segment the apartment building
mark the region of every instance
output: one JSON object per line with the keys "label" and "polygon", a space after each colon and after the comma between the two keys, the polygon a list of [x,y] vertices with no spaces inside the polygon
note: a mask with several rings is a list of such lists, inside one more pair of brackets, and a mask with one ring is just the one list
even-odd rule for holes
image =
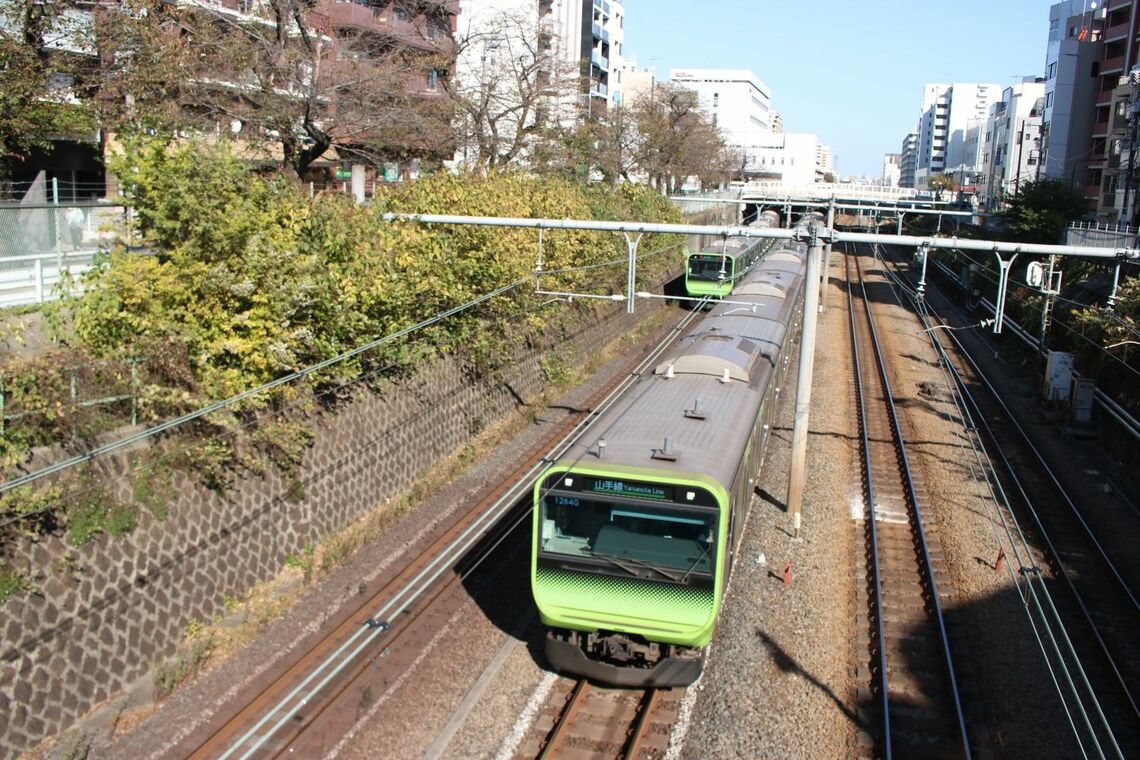
{"label": "apartment building", "polygon": [[1140,157],[1133,154],[1140,114],[1140,72],[1136,69],[1140,60],[1140,0],[1106,0],[1092,24],[1101,33],[1097,81],[1092,129],[1086,200],[1097,192],[1096,213],[1100,220],[1134,227],[1137,223],[1137,187],[1140,174]]}
{"label": "apartment building", "polygon": [[565,95],[561,120],[568,124],[580,115],[589,118],[604,115],[610,104],[621,103],[621,77],[624,35],[624,6],[616,0],[538,0],[539,37],[543,51],[551,56],[555,72],[577,69],[578,84],[577,95]]}
{"label": "apartment building", "polygon": [[816,164],[817,170],[823,176],[835,174],[835,161],[830,146],[822,144],[817,144]]}
{"label": "apartment building", "polygon": [[[1048,37],[1045,67],[1045,99],[1043,113],[1042,158],[1041,177],[1064,182],[1075,189],[1085,189],[1089,163],[1089,152],[1095,109],[1097,89],[1095,80],[1090,76],[1094,70],[1098,70],[1101,51],[1101,24],[1087,0],[1066,0],[1050,7]],[[1085,201],[1095,208],[1097,192]]]}
{"label": "apartment building", "polygon": [[915,188],[918,150],[918,132],[911,132],[906,135],[901,145],[899,164],[899,175],[898,186],[905,188]]}
{"label": "apartment building", "polygon": [[993,105],[989,112],[982,141],[981,173],[978,182],[979,195],[983,206],[988,209],[995,208],[1003,196],[1016,194],[1021,185],[1040,179],[1040,143],[1042,132],[1045,86],[1044,78],[1031,78],[1003,90],[1001,100]]}
{"label": "apartment building", "polygon": [[917,128],[914,187],[927,190],[931,177],[946,172],[976,168],[976,156],[970,156],[967,151],[967,134],[971,124],[984,121],[990,106],[1000,96],[1001,88],[993,83],[973,83],[925,84]]}
{"label": "apartment building", "polygon": [[[274,18],[271,6],[249,0],[172,0],[149,17],[155,25],[184,29],[182,37],[171,37],[186,45],[196,35],[211,37],[213,53],[177,63],[187,73],[165,105],[179,128],[206,134],[227,134],[241,146],[256,146],[257,160],[302,168],[309,165],[326,180],[350,178],[359,196],[366,182],[414,177],[422,160],[441,160],[450,154],[450,121],[442,80],[448,76],[459,0],[374,0],[351,2],[321,0],[301,17]],[[115,139],[102,128],[92,145],[61,139],[43,161],[24,161],[13,169],[19,174],[63,179],[91,175],[93,163],[102,180],[101,155],[106,143]],[[90,44],[100,52],[90,74],[93,81],[112,68],[129,69],[129,40],[110,41],[100,36],[107,27],[91,23]],[[106,13],[110,22],[117,7],[92,4],[66,9],[68,15]],[[241,57],[236,50],[242,45],[281,48],[274,55]],[[391,103],[401,117],[385,119],[377,102]],[[417,122],[415,112],[420,110],[431,115]],[[119,94],[129,101],[130,90]]]}
{"label": "apartment building", "polygon": [[619,98],[622,105],[629,105],[644,97],[651,97],[656,86],[655,71],[652,67],[648,68],[639,68],[636,59],[624,57],[615,71],[621,87]]}

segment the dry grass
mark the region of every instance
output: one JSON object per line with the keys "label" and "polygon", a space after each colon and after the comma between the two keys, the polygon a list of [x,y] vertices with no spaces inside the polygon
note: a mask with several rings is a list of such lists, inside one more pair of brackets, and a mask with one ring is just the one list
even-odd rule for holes
{"label": "dry grass", "polygon": [[[349,561],[364,547],[381,535],[394,522],[459,478],[478,462],[478,452],[491,451],[519,434],[553,401],[615,357],[626,354],[676,313],[661,308],[658,313],[642,321],[635,330],[616,338],[601,351],[591,352],[582,364],[563,358],[569,368],[559,374],[558,383],[550,385],[524,408],[505,419],[491,425],[421,475],[413,485],[401,494],[376,506],[368,515],[290,560],[275,578],[257,585],[241,598],[227,600],[227,612],[210,621],[189,626],[186,639],[179,647],[179,652],[191,652],[192,667],[182,668],[177,683],[157,684],[167,693],[182,687],[226,661],[254,640],[291,608],[309,586]],[[115,733],[124,732],[154,710],[149,708],[141,717],[120,720]],[[200,646],[203,641],[209,641],[209,647]]]}

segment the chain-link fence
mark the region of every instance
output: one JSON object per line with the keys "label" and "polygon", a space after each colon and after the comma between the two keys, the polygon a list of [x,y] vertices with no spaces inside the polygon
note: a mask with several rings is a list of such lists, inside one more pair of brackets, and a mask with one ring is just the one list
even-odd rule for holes
{"label": "chain-link fence", "polygon": [[55,297],[61,284],[68,281],[67,274],[76,275],[89,268],[99,253],[108,250],[120,242],[129,242],[129,211],[127,207],[97,201],[58,203],[59,189],[40,179],[30,187],[19,202],[0,203],[0,307],[36,303]]}
{"label": "chain-link fence", "polygon": [[1122,230],[1110,225],[1085,223],[1075,223],[1065,230],[1064,245],[1097,247],[1124,248],[1134,249],[1140,247],[1140,239],[1135,229],[1131,228]]}

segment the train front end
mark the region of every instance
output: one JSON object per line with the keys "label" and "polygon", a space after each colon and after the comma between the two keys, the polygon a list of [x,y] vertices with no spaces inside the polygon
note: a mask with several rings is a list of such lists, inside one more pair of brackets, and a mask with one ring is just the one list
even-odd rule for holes
{"label": "train front end", "polygon": [[685,286],[687,295],[692,298],[706,298],[722,299],[731,294],[734,280],[735,260],[733,256],[710,252],[693,252],[688,254],[685,273]]}
{"label": "train front end", "polygon": [[728,513],[724,491],[712,481],[627,467],[557,463],[536,482],[531,583],[542,621],[549,627],[545,654],[556,669],[613,685],[629,687],[687,686],[701,674],[704,647],[712,636],[723,587]]}

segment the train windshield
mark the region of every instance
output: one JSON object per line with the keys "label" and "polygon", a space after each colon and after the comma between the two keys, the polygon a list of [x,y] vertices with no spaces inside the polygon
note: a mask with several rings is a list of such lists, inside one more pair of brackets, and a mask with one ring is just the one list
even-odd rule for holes
{"label": "train windshield", "polygon": [[688,265],[688,278],[693,279],[715,281],[732,279],[732,258],[710,254],[702,255],[690,255]]}
{"label": "train windshield", "polygon": [[550,492],[542,500],[540,549],[545,556],[562,555],[555,558],[588,558],[589,563],[610,572],[623,573],[649,579],[688,582],[696,575],[708,577],[715,566],[715,535],[717,515],[716,509],[696,509],[673,504],[643,503],[587,497],[583,494]]}

